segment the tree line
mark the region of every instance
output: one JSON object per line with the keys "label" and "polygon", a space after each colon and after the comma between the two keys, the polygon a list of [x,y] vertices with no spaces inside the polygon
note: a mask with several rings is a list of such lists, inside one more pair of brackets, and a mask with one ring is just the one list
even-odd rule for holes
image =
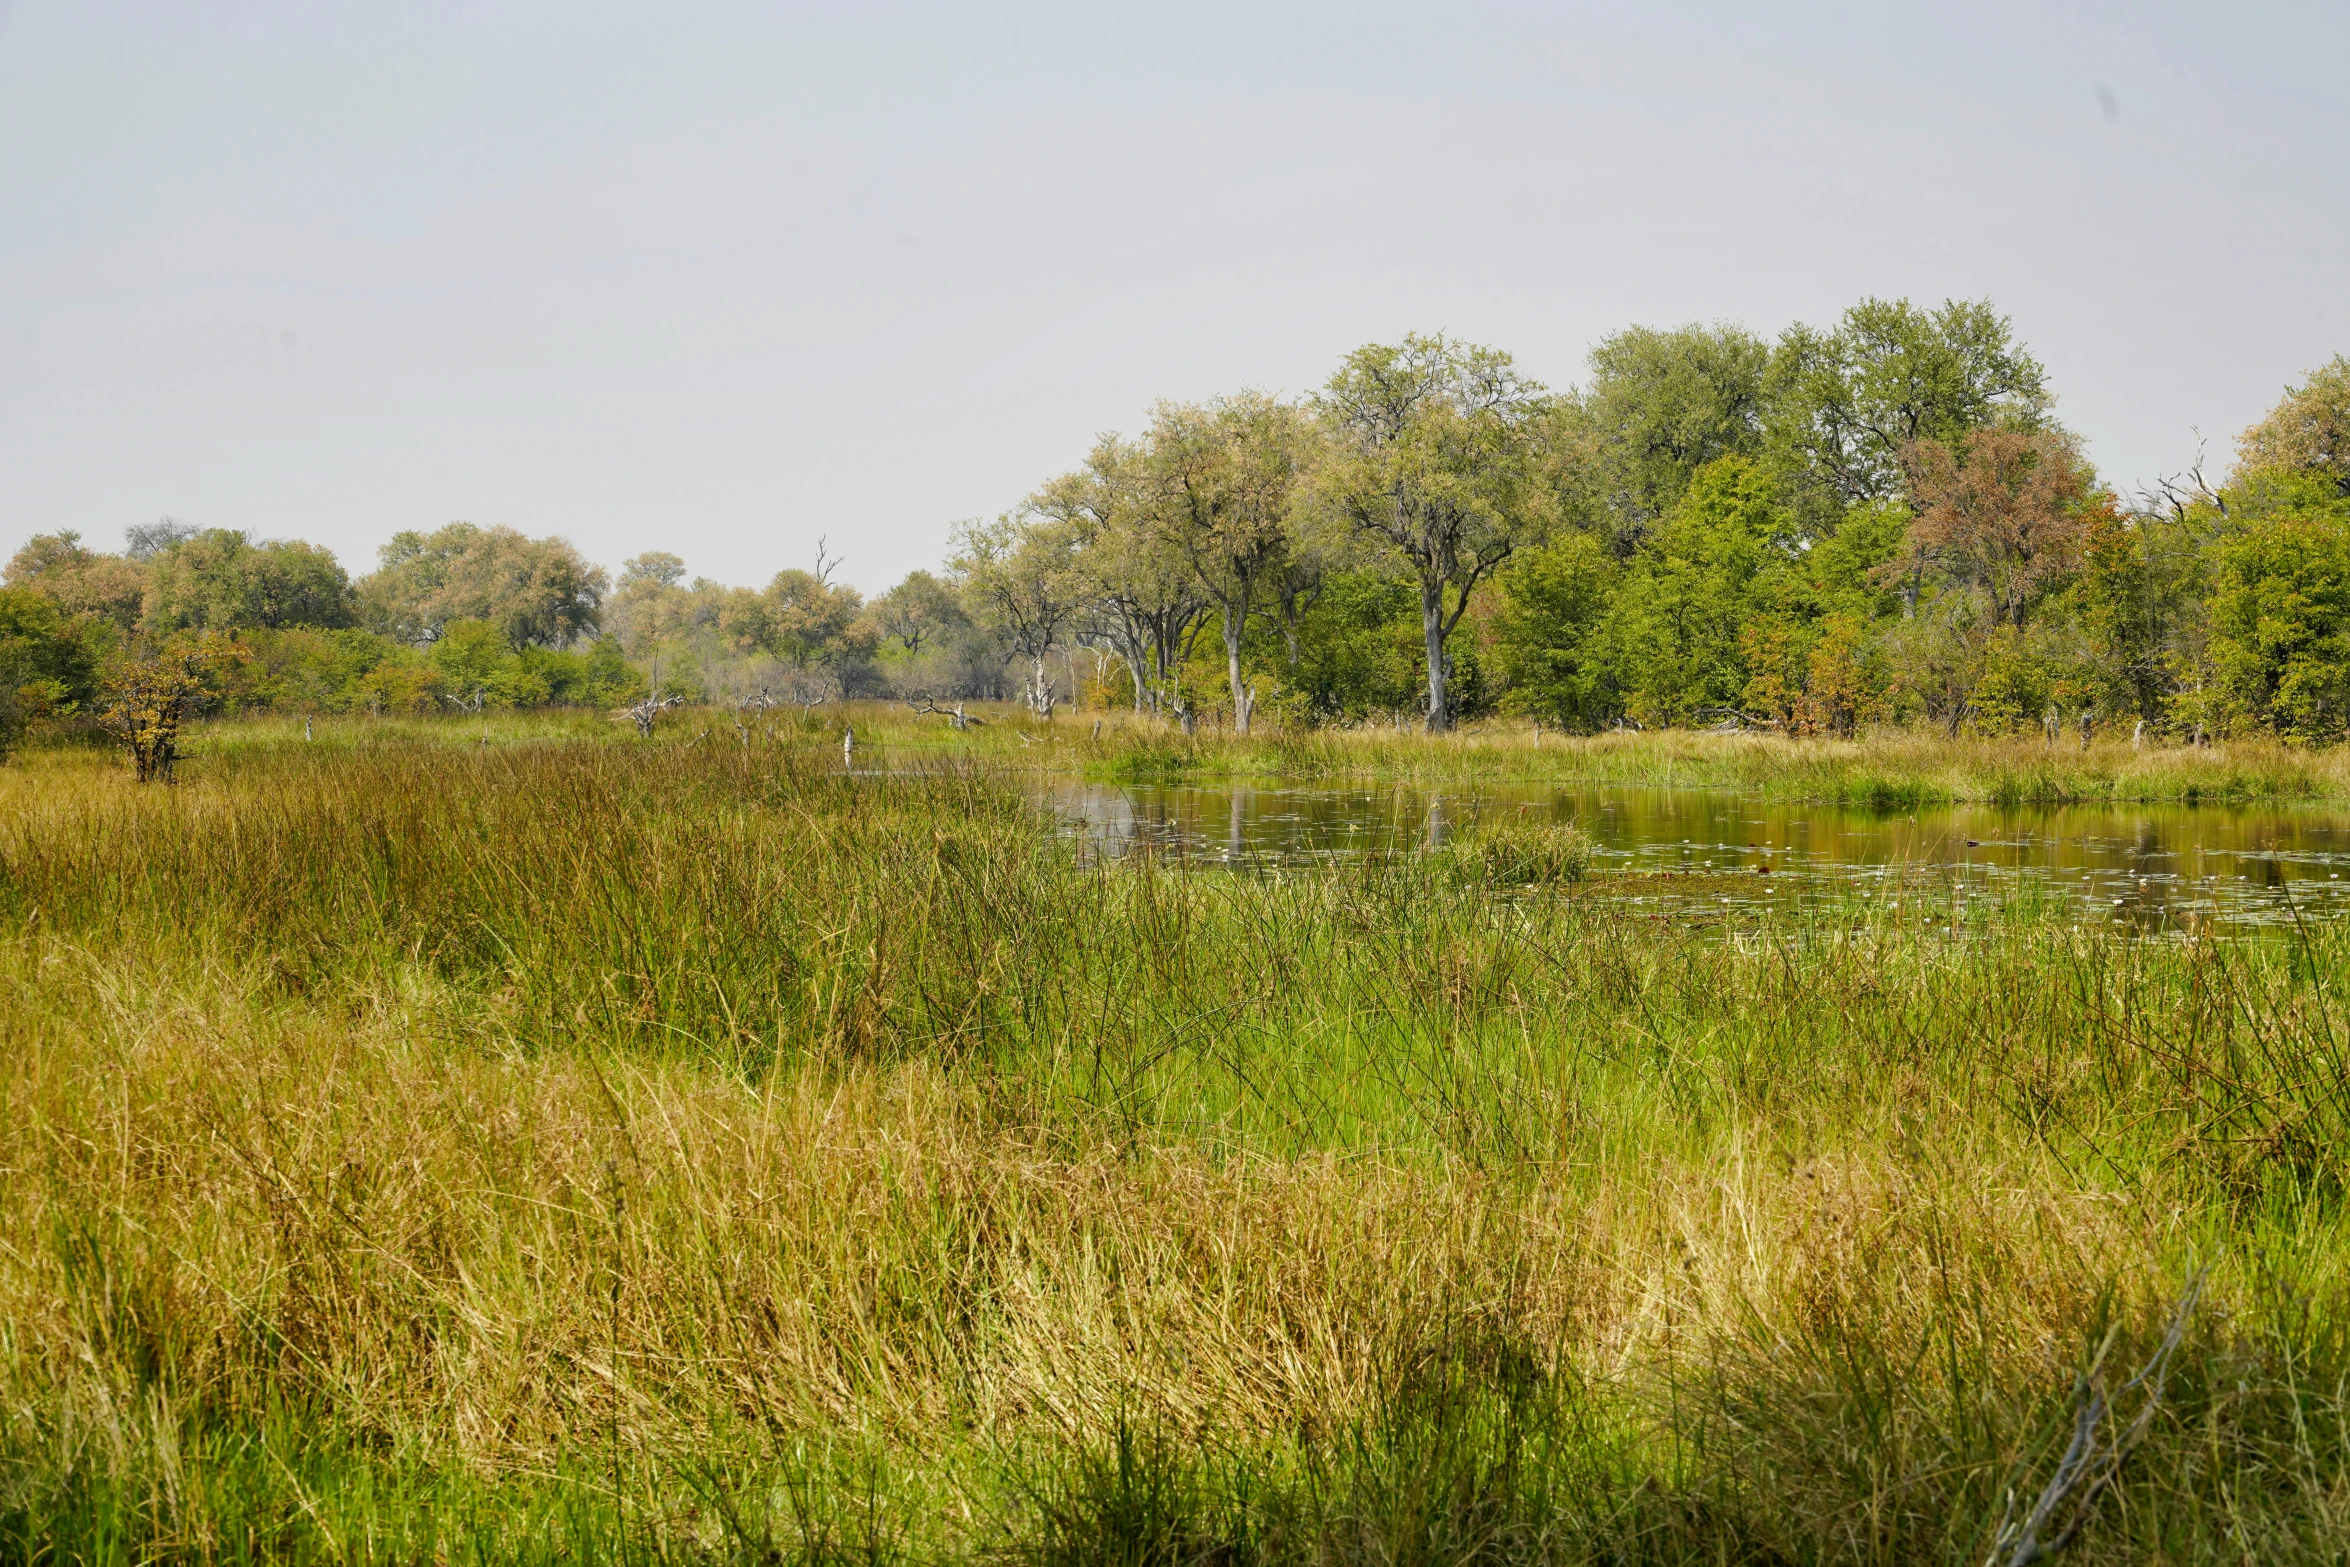
{"label": "tree line", "polygon": [[1046,483],[1012,514],[963,528],[951,571],[972,614],[1000,628],[1025,666],[1031,706],[1052,702],[1044,653],[1054,645],[1108,651],[1119,697],[1186,723],[1208,702],[1239,731],[1263,705],[1292,721],[1353,723],[1410,717],[1432,730],[1498,710],[1568,730],[1720,724],[1851,735],[1866,723],[1934,724],[1949,733],[2116,721],[2180,739],[2264,731],[2307,743],[2336,740],[2350,723],[2350,359],[2320,368],[2241,439],[2232,472],[2212,483],[2197,453],[2177,474],[2129,497],[2102,482],[2054,411],[2045,371],[1989,304],[1867,300],[1826,329],[1795,326],[1770,343],[1738,327],[1631,328],[1598,346],[1584,386],[1555,394],[1525,378],[1504,353],[1434,337],[1357,350],[1315,395],[1289,403],[1254,394],[1157,408],[1140,435],[1102,437],[1081,468]]}
{"label": "tree line", "polygon": [[1000,516],[956,526],[948,560],[870,600],[838,581],[828,553],[755,589],[690,576],[679,556],[649,551],[610,578],[562,540],[464,524],[394,536],[372,573],[354,580],[323,548],[165,522],[131,530],[120,553],[48,533],[19,549],[0,589],[0,694],[16,721],[88,707],[113,664],[159,648],[219,647],[212,698],[228,707],[405,710],[439,706],[865,696],[1014,697],[1046,717],[1061,703],[1117,704],[1181,725],[1417,723],[1434,732],[1483,714],[1513,713],[1562,730],[1720,724],[1851,735],[1866,724],[1931,724],[1949,733],[2119,722],[2181,740],[2251,732],[2328,743],[2350,728],[2350,359],[2317,369],[2241,440],[2225,477],[2207,481],[2199,452],[2176,475],[2126,497],[2101,480],[2055,412],[2045,370],[1988,303],[1864,300],[1826,329],[1797,325],[1770,341],[1733,325],[1627,329],[1598,345],[1582,386],[1552,392],[1497,350],[1436,336],[1360,348],[1302,399],[1251,392],[1155,407],[1137,433],[1101,435],[1079,463]]}
{"label": "tree line", "polygon": [[234,711],[415,711],[453,702],[470,705],[606,704],[626,698],[644,683],[617,646],[599,634],[607,578],[566,542],[458,522],[430,533],[402,532],[382,548],[378,571],[354,581],[328,549],[300,541],[252,540],[236,529],[201,529],[167,519],[129,529],[122,552],[94,550],[71,531],[35,536],[14,554],[0,588],[0,693],[13,724],[92,711],[115,669],[159,656],[196,658],[205,668],[208,701]]}

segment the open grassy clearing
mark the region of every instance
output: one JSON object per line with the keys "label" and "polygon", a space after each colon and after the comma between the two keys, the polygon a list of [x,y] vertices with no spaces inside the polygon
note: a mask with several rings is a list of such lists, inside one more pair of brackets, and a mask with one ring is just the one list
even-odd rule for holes
{"label": "open grassy clearing", "polygon": [[[2071,1432],[2074,1377],[2104,1343],[2109,1388],[2146,1361],[2188,1279],[2211,1270],[2153,1418],[2067,1560],[2333,1560],[2350,1517],[2341,1150],[2350,1136],[2342,933],[2147,942],[2005,906],[1948,918],[1835,903],[1718,934],[1626,918],[1604,875],[1501,898],[1471,870],[1407,859],[1245,879],[1086,859],[1040,824],[1000,764],[1030,751],[998,724],[876,776],[842,778],[836,736],[745,746],[695,720],[656,744],[479,745],[466,725],[216,735],[178,787],[137,789],[99,752],[33,752],[0,781],[0,1557],[47,1560],[941,1559],[1183,1561],[1984,1561],[2013,1491],[2029,1506]],[[1754,742],[1694,740],[1689,754],[1724,765]]]}

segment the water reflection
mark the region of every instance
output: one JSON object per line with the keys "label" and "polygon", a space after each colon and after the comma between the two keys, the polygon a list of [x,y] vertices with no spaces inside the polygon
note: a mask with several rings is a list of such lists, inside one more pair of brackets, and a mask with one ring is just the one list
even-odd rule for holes
{"label": "water reflection", "polygon": [[[1505,786],[1466,791],[1061,784],[1050,801],[1072,828],[1106,853],[1146,849],[1178,859],[1241,867],[1307,864],[1369,853],[1423,851],[1504,812],[1575,823],[1595,839],[1601,869],[1702,876],[1706,903],[1754,904],[1800,894],[1789,883],[1883,898],[1933,895],[1962,910],[1967,901],[2034,893],[2091,916],[2155,930],[2205,923],[2282,923],[2350,911],[2350,815],[2277,807],[1952,807],[1886,815],[1821,806],[1775,804],[1731,792]],[[1659,876],[1653,896],[1662,903],[1689,901]],[[1773,873],[1803,872],[1774,884]]]}

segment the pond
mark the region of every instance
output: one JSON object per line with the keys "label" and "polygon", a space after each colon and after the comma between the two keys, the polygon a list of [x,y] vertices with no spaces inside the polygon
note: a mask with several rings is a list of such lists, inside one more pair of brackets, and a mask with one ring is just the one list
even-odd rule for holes
{"label": "pond", "polygon": [[1897,899],[1907,887],[1942,898],[1997,900],[2027,889],[2074,906],[2082,917],[2125,921],[2140,929],[2283,924],[2350,913],[2350,812],[2291,806],[1952,806],[1888,813],[1771,801],[1733,791],[1511,786],[1469,789],[1112,785],[1066,782],[1052,789],[1049,802],[1072,831],[1106,854],[1149,851],[1192,864],[1252,870],[1422,849],[1504,813],[1574,823],[1596,842],[1594,872],[1643,872],[1634,898],[1661,906],[1758,906],[1823,895]]}

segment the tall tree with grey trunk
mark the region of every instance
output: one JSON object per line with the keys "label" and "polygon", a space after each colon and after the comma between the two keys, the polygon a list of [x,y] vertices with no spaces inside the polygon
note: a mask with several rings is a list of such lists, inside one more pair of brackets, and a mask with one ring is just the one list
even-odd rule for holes
{"label": "tall tree with grey trunk", "polygon": [[1474,590],[1518,549],[1544,538],[1555,508],[1537,469],[1542,426],[1549,404],[1543,387],[1517,373],[1507,353],[1438,337],[1408,336],[1398,345],[1368,345],[1350,354],[1315,401],[1330,430],[1330,454],[1317,484],[1318,502],[1348,526],[1377,540],[1411,572],[1419,587],[1427,664],[1428,700],[1425,724],[1431,734],[1452,728],[1447,643],[1468,609]]}
{"label": "tall tree with grey trunk", "polygon": [[964,523],[956,530],[957,553],[949,563],[977,622],[999,632],[1030,668],[1024,701],[1036,716],[1049,719],[1056,697],[1046,671],[1046,655],[1061,642],[1084,604],[1075,556],[1081,540],[1070,521],[1030,509],[1019,515]]}
{"label": "tall tree with grey trunk", "polygon": [[1112,434],[1099,438],[1084,467],[1050,481],[1028,500],[1030,512],[1063,525],[1077,542],[1076,575],[1085,618],[1079,638],[1106,641],[1132,674],[1135,712],[1151,711],[1187,721],[1191,710],[1179,683],[1182,661],[1207,601],[1185,558],[1166,539],[1151,517],[1149,467],[1143,446]]}
{"label": "tall tree with grey trunk", "polygon": [[1246,392],[1204,404],[1161,403],[1156,410],[1146,446],[1152,516],[1159,530],[1188,563],[1203,592],[1220,612],[1235,733],[1248,734],[1256,692],[1243,676],[1243,646],[1248,622],[1277,582],[1291,550],[1290,510],[1305,440],[1305,419],[1298,409],[1263,393]]}

